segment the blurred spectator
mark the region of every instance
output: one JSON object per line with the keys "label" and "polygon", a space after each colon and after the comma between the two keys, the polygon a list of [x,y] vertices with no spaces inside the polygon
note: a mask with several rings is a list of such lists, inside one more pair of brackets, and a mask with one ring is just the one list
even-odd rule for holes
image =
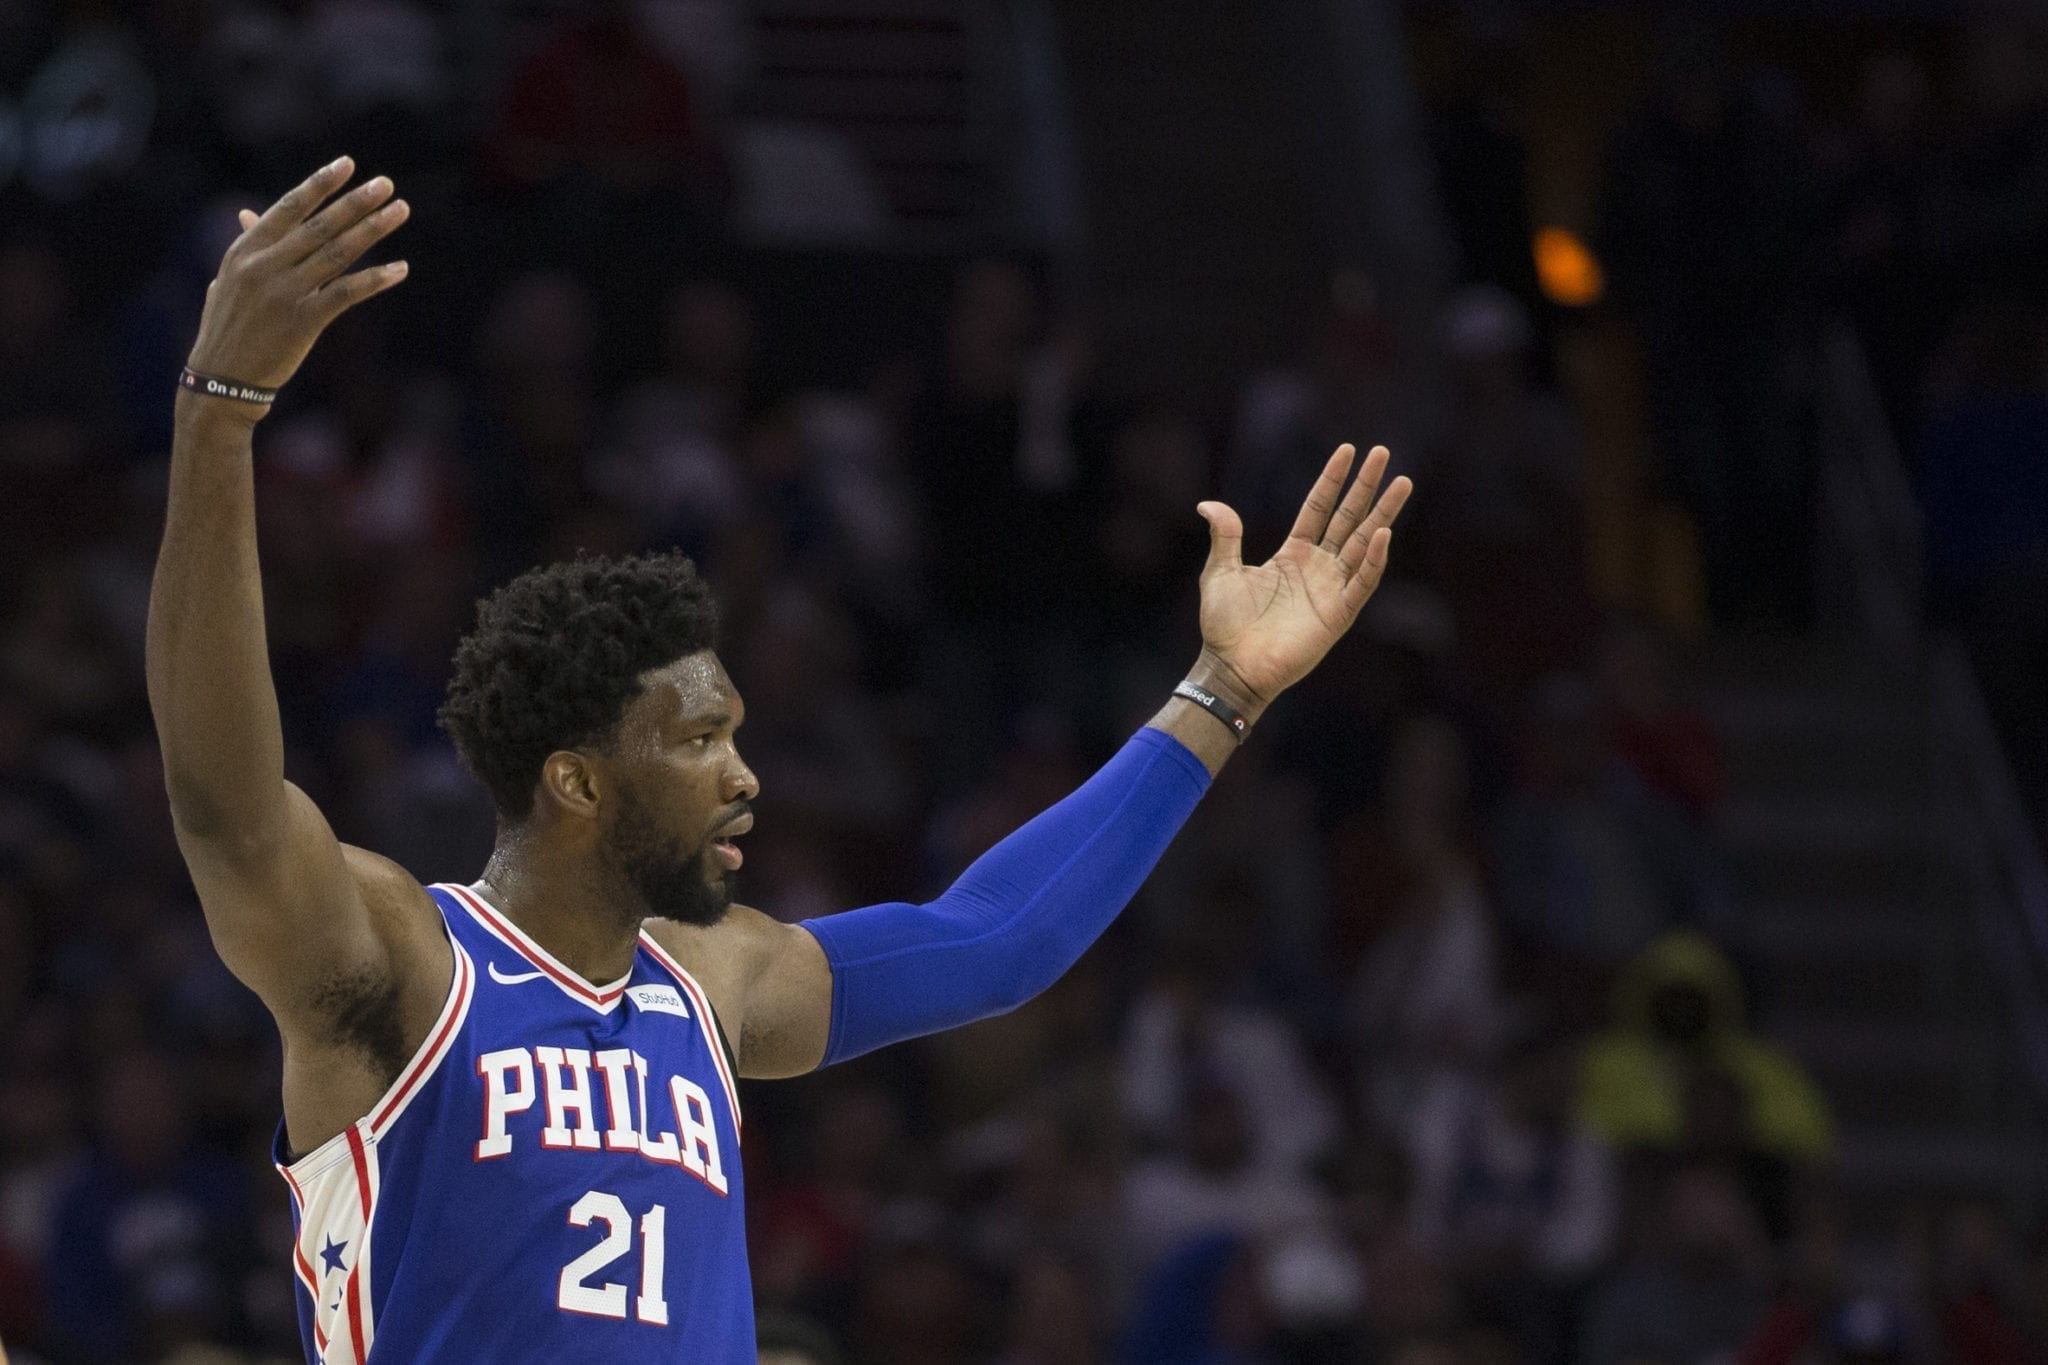
{"label": "blurred spectator", "polygon": [[1685,933],[1662,937],[1638,958],[1615,987],[1612,1027],[1586,1047],[1581,1102],[1586,1123],[1622,1151],[1690,1156],[1729,1163],[1741,1173],[1757,1210],[1775,1236],[1788,1226],[1789,1182],[1796,1173],[1824,1162],[1834,1150],[1834,1127],[1824,1101],[1795,1058],[1747,1031],[1740,983],[1726,957],[1705,938]]}
{"label": "blurred spectator", "polygon": [[1665,11],[1647,105],[1618,136],[1607,167],[1601,232],[1612,297],[1641,337],[1661,489],[1689,513],[1697,529],[1715,623],[1738,627],[1793,628],[1801,621],[1811,502],[1810,452],[1797,439],[1795,357],[1809,306],[1809,243],[1816,211],[1793,131],[1771,117],[1729,57],[1711,22],[1697,10]]}
{"label": "blurred spectator", "polygon": [[200,94],[202,124],[208,148],[227,177],[253,183],[290,183],[288,161],[316,129],[317,88],[307,77],[298,28],[286,13],[268,6],[237,4],[224,7],[216,20],[205,27],[201,49]]}
{"label": "blurred spectator", "polygon": [[346,838],[377,850],[428,881],[459,877],[487,857],[496,828],[494,813],[447,751],[434,721],[443,693],[443,673],[470,613],[472,582],[466,563],[445,556],[437,558],[421,553],[404,576],[386,585],[384,602],[350,664],[340,675],[325,710],[333,727],[337,770],[357,799],[333,813]]}
{"label": "blurred spectator", "polygon": [[815,837],[858,858],[853,843],[885,838],[906,819],[911,793],[909,776],[901,770],[886,713],[875,696],[861,688],[858,643],[840,617],[808,591],[791,583],[775,593],[749,628],[745,652],[732,666],[748,702],[747,759],[761,780],[763,797],[779,818],[795,819]]}
{"label": "blurred spectator", "polygon": [[1624,622],[1610,629],[1599,649],[1595,685],[1617,752],[1638,781],[1658,797],[1675,803],[1696,820],[1708,821],[1716,814],[1722,798],[1724,777],[1720,743],[1707,719],[1675,696],[1669,666],[1648,628]]}
{"label": "blurred spectator", "polygon": [[1071,635],[1102,508],[1101,488],[1108,423],[1093,392],[1092,358],[1086,337],[1047,325],[1035,287],[1022,269],[1006,261],[982,260],[964,267],[956,281],[943,355],[909,422],[909,464],[928,534],[930,591],[949,644],[936,654],[931,691],[948,708],[941,720],[966,743],[949,746],[936,782],[944,791],[980,768],[988,756],[984,736],[1013,714],[1013,696],[1062,705],[1093,689],[1074,668],[1077,642]]}
{"label": "blurred spectator", "polygon": [[1444,1260],[1415,1237],[1414,1170],[1405,1146],[1368,1132],[1353,1136],[1335,1170],[1340,1225],[1347,1242],[1355,1249],[1361,1269],[1364,1302],[1360,1323],[1366,1337],[1384,1351],[1415,1335],[1436,1332],[1452,1325],[1458,1306],[1455,1288]]}
{"label": "blurred spectator", "polygon": [[1394,458],[1389,475],[1405,471],[1422,449],[1436,416],[1429,401],[1436,388],[1421,381],[1414,347],[1405,346],[1383,299],[1380,285],[1364,269],[1344,268],[1331,278],[1326,313],[1299,366],[1253,375],[1239,398],[1230,448],[1221,479],[1222,497],[1244,518],[1247,544],[1273,544],[1286,534],[1299,508],[1298,495],[1286,491],[1312,479],[1338,444],[1387,445]]}
{"label": "blurred spectator", "polygon": [[95,1094],[97,1144],[87,1164],[58,1201],[50,1255],[49,1312],[52,1337],[93,1358],[146,1358],[178,1345],[207,1340],[231,1327],[233,1307],[229,1290],[242,1249],[235,1242],[247,1201],[237,1170],[217,1152],[193,1144],[186,1098],[167,1056],[134,1051],[107,1061]]}
{"label": "blurred spectator", "polygon": [[1585,1023],[1605,980],[1665,929],[1683,923],[1709,929],[1725,920],[1729,907],[1710,844],[1676,804],[1648,789],[1618,757],[1590,687],[1577,677],[1548,678],[1534,690],[1516,789],[1495,821],[1494,866],[1504,919],[1512,935],[1536,956],[1523,958],[1526,971],[1573,1018]]}
{"label": "blurred spectator", "polygon": [[591,506],[591,480],[584,461],[594,426],[595,373],[593,304],[588,289],[575,279],[556,273],[538,273],[512,280],[497,294],[478,336],[478,378],[465,431],[466,460],[471,473],[473,506],[479,523],[491,529],[478,543],[484,556],[479,571],[486,582],[500,582],[543,557],[554,525]]}
{"label": "blurred spectator", "polygon": [[1331,1212],[1327,1199],[1308,1181],[1284,1168],[1259,1164],[1250,1113],[1232,1090],[1213,1081],[1190,1090],[1182,1107],[1182,1121],[1167,1153],[1139,1161],[1130,1171],[1122,1198],[1123,1228],[1133,1268],[1147,1277],[1186,1252],[1196,1240],[1222,1234],[1251,1243],[1283,1236],[1323,1222]]}
{"label": "blurred spectator", "polygon": [[1576,1113],[1577,1048],[1569,1039],[1546,1032],[1529,1032],[1500,1058],[1494,1078],[1447,1077],[1425,1094],[1410,1127],[1416,1182],[1413,1211],[1417,1240],[1456,1274],[1466,1300],[1539,1359],[1563,1359],[1577,1296],[1605,1264],[1615,1245],[1621,1222],[1621,1183],[1613,1154]]}
{"label": "blurred spectator", "polygon": [[1115,1291],[1116,1196],[1124,1154],[1120,1140],[1102,1124],[1102,1087],[1092,1085],[1073,1093],[1033,1096],[986,1121],[960,1131],[949,1145],[959,1196],[974,1207],[964,1232],[978,1263],[1023,1276],[1044,1260],[1043,1299],[1058,1299],[1067,1274],[1079,1275],[1090,1288],[1092,1311],[1103,1310],[1101,1298]]}
{"label": "blurred spectator", "polygon": [[644,7],[631,0],[577,0],[561,9],[511,75],[482,142],[489,205],[522,255],[578,271],[594,290],[606,321],[607,368],[620,368],[643,353],[660,330],[663,289],[648,285],[723,267],[728,168],[719,114],[649,32]]}
{"label": "blurred spectator", "polygon": [[1126,1026],[1121,1059],[1123,1107],[1138,1136],[1168,1147],[1194,1122],[1194,1108],[1207,1088],[1227,1090],[1252,1128],[1253,1162],[1272,1174],[1302,1174],[1326,1151],[1337,1134],[1337,1109],[1328,1089],[1314,1073],[1284,1018],[1246,1004],[1233,989],[1245,937],[1220,924],[1198,939],[1191,933],[1167,948],[1152,982],[1134,1004]]}
{"label": "blurred spectator", "polygon": [[600,465],[600,477],[612,499],[629,510],[647,536],[700,550],[712,542],[716,532],[744,513],[745,495],[736,456],[743,429],[762,407],[756,319],[750,302],[734,288],[710,279],[681,284],[667,301],[662,333],[661,369],[622,394],[613,450]]}
{"label": "blurred spectator", "polygon": [[1619,1365],[1631,1361],[1703,1362],[1730,1353],[1741,1344],[1769,1301],[1768,1246],[1751,1207],[1734,1179],[1707,1166],[1675,1171],[1660,1194],[1658,1211],[1642,1247],[1625,1260],[1593,1298],[1577,1355],[1581,1365]]}
{"label": "blurred spectator", "polygon": [[449,123],[441,107],[450,91],[440,29],[430,10],[407,0],[322,0],[312,8],[296,46],[319,102],[319,116],[330,136],[351,149],[360,164],[375,164],[396,177],[420,165],[438,150],[435,142]]}
{"label": "blurred spectator", "polygon": [[1493,1042],[1502,1014],[1496,979],[1497,940],[1474,852],[1475,822],[1469,806],[1468,758],[1461,735],[1441,717],[1418,717],[1405,722],[1396,733],[1388,763],[1383,814],[1376,830],[1352,836],[1372,841],[1370,881],[1344,890],[1352,920],[1339,926],[1340,954],[1352,937],[1376,930],[1349,986],[1347,1008],[1351,1046],[1365,1068],[1367,1110],[1383,1125],[1404,1125],[1418,1100],[1437,1079],[1475,1063]]}
{"label": "blurred spectator", "polygon": [[1456,66],[1438,83],[1439,96],[1431,112],[1429,135],[1449,229],[1457,241],[1463,278],[1506,291],[1526,309],[1541,306],[1533,260],[1529,155],[1523,108],[1525,94],[1521,59],[1529,35],[1524,25],[1503,11],[1466,11],[1457,15],[1463,37]]}
{"label": "blurred spectator", "polygon": [[512,181],[528,184],[562,179],[606,191],[637,194],[685,172],[706,179],[720,174],[720,158],[705,129],[705,116],[684,76],[648,37],[630,0],[580,0],[544,34],[535,50],[513,73],[488,144],[492,168]]}
{"label": "blurred spectator", "polygon": [[19,168],[25,182],[42,197],[62,203],[80,200],[119,184],[143,156],[150,143],[160,93],[138,50],[137,36],[113,7],[83,6],[69,12],[56,48],[28,80],[21,96],[22,132],[17,132]]}
{"label": "blurred spectator", "polygon": [[[1416,468],[1431,495],[1419,503],[1414,541],[1429,578],[1443,588],[1462,621],[1491,623],[1475,637],[1474,665],[1485,678],[1513,685],[1572,661],[1590,632],[1592,613],[1586,568],[1586,498],[1581,443],[1576,424],[1558,396],[1535,385],[1532,324],[1525,306],[1501,288],[1477,285],[1458,292],[1443,309],[1438,338],[1449,367],[1447,415]],[[1519,566],[1512,576],[1497,571],[1504,562]]]}

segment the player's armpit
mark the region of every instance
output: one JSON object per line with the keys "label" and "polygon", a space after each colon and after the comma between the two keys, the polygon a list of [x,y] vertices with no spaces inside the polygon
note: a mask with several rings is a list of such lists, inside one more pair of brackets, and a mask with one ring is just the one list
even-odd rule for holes
{"label": "player's armpit", "polygon": [[260,843],[197,837],[180,827],[178,841],[201,901],[215,948],[231,971],[262,999],[287,1032],[296,1024],[319,1025],[334,981],[393,981],[400,967],[419,966],[431,975],[433,963],[408,960],[438,950],[444,967],[448,953],[437,913],[423,888],[390,861],[342,845],[311,798],[293,784],[285,783],[285,811],[277,835]]}
{"label": "player's armpit", "polygon": [[707,991],[734,1048],[741,1076],[764,1079],[790,1077],[814,1071],[822,1062],[830,1033],[833,983],[830,966],[815,938],[800,927],[782,923],[751,907],[735,904],[716,926],[693,927],[662,920],[647,921],[646,930],[677,958]]}

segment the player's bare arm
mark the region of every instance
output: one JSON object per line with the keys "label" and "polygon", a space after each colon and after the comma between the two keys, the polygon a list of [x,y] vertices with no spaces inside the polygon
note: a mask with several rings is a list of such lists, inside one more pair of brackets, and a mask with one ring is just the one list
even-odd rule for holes
{"label": "player's bare arm", "polygon": [[[1347,444],[1334,453],[1309,493],[1283,546],[1264,564],[1246,565],[1241,558],[1242,519],[1223,502],[1203,502],[1197,509],[1210,526],[1211,549],[1200,579],[1200,622],[1204,646],[1187,679],[1238,715],[1246,732],[1280,694],[1306,676],[1353,624],[1380,581],[1388,563],[1393,526],[1412,489],[1409,479],[1397,478],[1380,493],[1390,454],[1376,446],[1351,480],[1357,452]],[[718,1003],[746,1076],[789,1076],[813,1069],[825,1061],[833,1029],[834,969],[817,936],[800,926],[781,924],[755,910],[737,905],[725,919],[703,928],[660,922],[649,930],[689,962]],[[1148,723],[1191,752],[1213,778],[1241,741],[1241,734],[1195,701],[1175,695]]]}
{"label": "player's bare arm", "polygon": [[[365,1111],[419,1041],[446,991],[453,960],[426,893],[394,863],[340,844],[312,800],[285,779],[282,733],[267,653],[254,507],[252,432],[268,406],[187,388],[178,393],[166,525],[152,589],[147,634],[147,681],[176,832],[221,958],[273,1011],[285,1043],[285,1110],[292,1141],[303,1149],[325,1141]],[[404,222],[409,210],[382,176],[342,193],[354,169],[345,157],[311,176],[260,215],[248,211],[209,291],[189,369],[248,388],[274,391],[292,377],[323,330],[344,311],[404,279],[404,263],[351,271],[360,257]]]}

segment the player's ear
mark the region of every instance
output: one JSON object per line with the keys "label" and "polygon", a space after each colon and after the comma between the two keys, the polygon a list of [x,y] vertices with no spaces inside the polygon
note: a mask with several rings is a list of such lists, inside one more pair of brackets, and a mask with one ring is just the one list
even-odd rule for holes
{"label": "player's ear", "polygon": [[587,756],[573,751],[562,750],[552,753],[544,760],[538,795],[563,813],[595,820],[601,781]]}

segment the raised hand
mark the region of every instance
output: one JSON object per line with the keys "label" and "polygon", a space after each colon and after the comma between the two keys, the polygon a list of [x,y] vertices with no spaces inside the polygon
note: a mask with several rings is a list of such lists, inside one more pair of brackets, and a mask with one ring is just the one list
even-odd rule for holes
{"label": "raised hand", "polygon": [[1344,486],[1357,452],[1348,444],[1336,449],[1306,500],[1286,541],[1267,563],[1248,567],[1241,560],[1242,521],[1235,510],[1214,500],[1197,505],[1211,532],[1211,550],[1201,576],[1200,622],[1206,659],[1250,706],[1260,708],[1308,673],[1348,629],[1379,583],[1388,561],[1393,524],[1413,488],[1406,476],[1395,479],[1375,501],[1390,456],[1385,447],[1373,447],[1347,493]]}
{"label": "raised hand", "polygon": [[243,231],[228,248],[216,279],[210,284],[197,339],[188,362],[193,371],[267,389],[279,388],[293,375],[320,334],[341,312],[405,279],[408,266],[402,261],[344,274],[368,250],[402,224],[410,213],[405,200],[391,198],[395,187],[387,177],[377,177],[334,199],[355,169],[352,159],[344,156],[306,179],[260,215],[243,209],[240,219]]}

